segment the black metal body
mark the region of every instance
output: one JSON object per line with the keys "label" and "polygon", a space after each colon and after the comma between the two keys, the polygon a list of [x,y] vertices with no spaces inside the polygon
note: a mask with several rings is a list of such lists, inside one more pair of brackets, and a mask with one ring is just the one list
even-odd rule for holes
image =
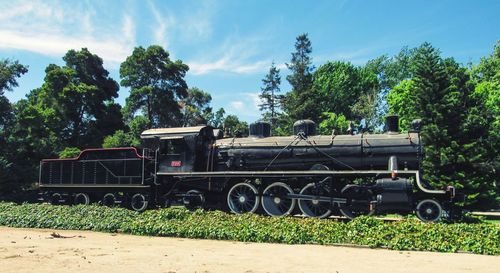
{"label": "black metal body", "polygon": [[[407,213],[413,210],[417,201],[426,198],[438,199],[444,203],[450,203],[454,197],[454,190],[429,190],[422,185],[418,171],[421,154],[421,145],[418,132],[402,134],[391,132],[384,134],[335,135],[323,136],[305,135],[302,130],[296,136],[272,137],[254,127],[254,137],[217,139],[211,127],[198,127],[155,129],[145,131],[141,136],[147,147],[140,156],[135,148],[97,149],[84,150],[78,158],[42,160],[40,167],[40,187],[45,201],[55,194],[63,195],[69,203],[77,193],[90,195],[91,199],[98,201],[104,193],[113,193],[113,198],[127,203],[135,193],[143,194],[153,203],[163,206],[179,200],[186,207],[211,203],[219,205],[224,204],[226,192],[234,185],[242,182],[255,185],[259,198],[266,196],[262,191],[272,183],[280,182],[290,186],[294,193],[287,194],[284,198],[300,200],[319,200],[340,207],[349,205],[356,198],[353,189],[345,189],[345,179],[352,181],[356,179],[365,181],[364,185],[357,188],[370,196],[369,207],[375,206],[378,211]],[[298,194],[299,190],[310,183],[328,190],[325,195]],[[309,133],[313,131],[308,123],[301,124]]]}

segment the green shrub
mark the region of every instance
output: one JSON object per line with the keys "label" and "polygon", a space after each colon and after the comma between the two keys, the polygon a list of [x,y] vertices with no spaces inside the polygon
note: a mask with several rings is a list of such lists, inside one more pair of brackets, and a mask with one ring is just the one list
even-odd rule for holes
{"label": "green shrub", "polygon": [[500,255],[500,225],[485,223],[464,224],[424,223],[412,218],[407,218],[400,221],[388,222],[369,217],[360,217],[346,223],[329,219],[325,220],[293,217],[268,217],[251,214],[235,215],[217,211],[200,211],[190,212],[182,208],[173,208],[154,210],[138,213],[120,208],[110,208],[98,206],[55,206],[39,204],[26,204],[0,203],[0,225],[15,227],[48,228],[120,232],[138,235],[179,237],[254,242],[265,242],[295,244],[351,244],[400,250],[414,250],[448,252],[462,251],[470,253]]}

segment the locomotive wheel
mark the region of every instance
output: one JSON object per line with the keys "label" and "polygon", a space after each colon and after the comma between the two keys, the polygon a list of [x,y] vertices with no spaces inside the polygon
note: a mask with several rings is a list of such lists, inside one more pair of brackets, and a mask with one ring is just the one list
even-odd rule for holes
{"label": "locomotive wheel", "polygon": [[290,214],[294,210],[296,200],[288,198],[286,194],[293,194],[293,190],[286,184],[281,182],[275,182],[270,185],[264,189],[262,199],[261,197],[262,206],[264,210],[268,215],[273,216],[285,216]]}
{"label": "locomotive wheel", "polygon": [[231,188],[228,193],[227,198],[227,203],[230,210],[235,214],[252,213],[256,211],[259,205],[259,201],[258,192],[256,188],[252,185],[248,183],[238,183]]}
{"label": "locomotive wheel", "polygon": [[135,211],[140,212],[145,211],[148,206],[149,203],[147,197],[144,195],[140,193],[137,193],[132,196],[130,206],[131,204],[131,208]]}
{"label": "locomotive wheel", "polygon": [[49,203],[52,205],[59,205],[63,203],[64,201],[61,194],[59,193],[54,193],[50,196]]}
{"label": "locomotive wheel", "polygon": [[376,211],[372,208],[370,203],[373,199],[373,195],[371,191],[361,186],[355,185],[348,185],[343,188],[341,192],[343,196],[347,198],[347,203],[340,206],[340,210],[343,215],[348,218],[352,219],[358,216],[365,215],[372,215]]}
{"label": "locomotive wheel", "polygon": [[[317,199],[309,200],[305,200],[299,199],[298,203],[300,209],[303,214],[309,217],[324,218],[328,217],[331,213],[331,204],[328,202],[322,202]],[[323,196],[328,194],[327,190],[321,187],[316,186],[315,183],[310,183],[303,187],[299,194],[308,195]]]}
{"label": "locomotive wheel", "polygon": [[421,221],[426,222],[433,222],[437,221],[441,218],[442,214],[442,208],[440,204],[436,201],[432,199],[426,199],[419,202],[416,207],[416,212],[417,216]]}
{"label": "locomotive wheel", "polygon": [[112,193],[108,193],[104,195],[101,201],[101,203],[103,206],[110,207],[114,207],[116,204],[116,196]]}
{"label": "locomotive wheel", "polygon": [[77,193],[74,198],[74,199],[73,203],[76,205],[82,204],[80,205],[86,205],[90,204],[90,198],[88,194],[86,193]]}
{"label": "locomotive wheel", "polygon": [[188,196],[183,197],[183,203],[187,210],[193,211],[197,209],[198,208],[202,208],[205,202],[205,198],[202,192],[201,192],[197,190],[190,190],[186,193]]}

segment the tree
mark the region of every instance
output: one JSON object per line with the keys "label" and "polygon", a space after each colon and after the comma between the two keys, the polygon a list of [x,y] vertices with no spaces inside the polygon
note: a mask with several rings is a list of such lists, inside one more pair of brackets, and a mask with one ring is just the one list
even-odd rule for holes
{"label": "tree", "polygon": [[11,149],[6,149],[4,155],[8,160],[7,169],[6,171],[8,180],[1,183],[5,186],[4,192],[13,193],[28,186],[37,179],[37,169],[40,159],[57,157],[57,152],[62,150],[63,146],[59,140],[57,132],[51,129],[58,121],[56,113],[53,109],[43,109],[38,105],[31,103],[32,97],[38,90],[34,90],[28,97],[17,102],[13,108],[15,118],[8,130],[8,134],[6,140],[7,145]]}
{"label": "tree", "polygon": [[495,200],[498,190],[495,185],[495,171],[488,167],[491,157],[488,134],[487,117],[485,113],[484,100],[475,99],[474,83],[470,78],[468,71],[451,58],[441,59],[439,51],[425,43],[415,51],[415,61],[412,71],[413,76],[411,80],[403,81],[388,93],[389,109],[396,111],[404,118],[406,126],[412,118],[421,118],[423,125],[421,132],[421,137],[425,151],[421,166],[423,173],[423,178],[438,188],[447,185],[453,185],[468,196],[465,205],[471,208],[491,208],[499,205]]}
{"label": "tree", "polygon": [[148,125],[149,121],[145,116],[139,115],[137,116],[136,116],[127,124],[130,130],[131,135],[139,142],[141,133],[146,130],[149,129]]}
{"label": "tree", "polygon": [[275,129],[276,118],[278,109],[280,107],[283,96],[278,94],[280,92],[280,88],[281,80],[280,71],[273,62],[270,68],[268,73],[262,81],[264,87],[261,87],[261,94],[258,95],[262,102],[259,106],[259,111],[265,111],[263,115],[266,120],[268,117],[271,124],[272,129]]}
{"label": "tree", "polygon": [[10,103],[8,99],[4,95],[4,90],[11,91],[18,86],[17,78],[24,74],[28,71],[28,67],[19,63],[18,61],[12,61],[8,59],[0,59],[0,146],[5,147],[4,137],[4,133],[5,127],[12,121],[13,117],[12,108]]}
{"label": "tree", "polygon": [[379,86],[376,96],[375,106],[376,106],[375,116],[372,121],[372,124],[376,123],[377,128],[384,122],[384,118],[390,109],[388,109],[387,98],[388,93],[402,81],[412,78],[412,68],[414,64],[415,53],[417,49],[413,48],[403,47],[398,54],[392,57],[388,57],[387,55],[383,55],[367,62],[364,68],[377,75]]}
{"label": "tree", "polygon": [[125,147],[138,146],[140,145],[140,141],[139,139],[134,137],[130,132],[127,133],[122,130],[118,130],[112,135],[108,136],[104,139],[102,147],[104,148],[108,148]]}
{"label": "tree", "polygon": [[286,95],[284,102],[284,108],[288,115],[293,119],[311,119],[318,116],[315,105],[309,100],[312,94],[311,88],[313,82],[312,73],[314,69],[310,55],[312,51],[312,46],[307,34],[303,34],[296,37],[295,50],[292,54],[291,62],[286,64],[292,73],[286,77],[293,89]]}
{"label": "tree", "polygon": [[[496,190],[489,191],[492,198],[484,200],[484,207],[497,208],[500,206],[500,183],[498,175],[500,171],[500,155],[498,152],[500,149],[500,41],[497,41],[492,54],[481,59],[478,65],[472,67],[471,76],[475,84],[475,88],[471,94],[471,100],[476,103],[474,109],[472,109],[471,116],[468,120],[471,128],[467,133],[479,140],[475,148],[484,150],[479,152],[473,151],[476,155],[485,155],[476,163],[476,167],[490,175],[485,175],[486,179],[485,184]],[[482,137],[478,138],[478,133],[483,133]]]}
{"label": "tree", "polygon": [[239,120],[237,116],[233,115],[228,115],[224,120],[223,124],[224,130],[224,136],[227,137],[239,137],[248,136],[249,132],[248,125],[247,123]]}
{"label": "tree", "polygon": [[78,156],[81,152],[81,150],[75,147],[66,147],[64,150],[59,153],[59,158],[74,158]]}
{"label": "tree", "polygon": [[399,126],[402,131],[408,131],[412,120],[418,118],[415,107],[418,107],[415,103],[415,90],[414,83],[411,79],[401,81],[397,86],[390,90],[387,96],[388,112],[390,114],[395,114],[399,115]]}
{"label": "tree", "polygon": [[46,75],[44,83],[40,89],[32,92],[30,102],[39,106],[42,111],[54,111],[57,122],[51,129],[58,134],[64,147],[76,147],[81,148],[100,145],[104,137],[123,127],[121,107],[112,100],[118,96],[118,84],[109,75],[108,71],[104,69],[102,59],[85,48],[79,51],[69,50],[63,58],[65,66],[61,67],[52,63],[45,69]]}
{"label": "tree", "polygon": [[131,88],[130,95],[126,100],[126,105],[125,110],[128,119],[131,119],[137,111],[141,111],[149,120],[149,127],[162,127],[179,126],[182,122],[182,117],[180,101],[188,96],[188,88],[186,83],[184,77],[189,68],[187,65],[178,60],[174,62],[170,60],[169,53],[160,46],[156,45],[152,45],[146,49],[142,47],[136,47],[131,56],[127,57],[126,61],[121,64],[120,69],[121,85],[127,87]]}
{"label": "tree", "polygon": [[410,79],[413,75],[412,70],[413,65],[417,48],[413,48],[403,47],[398,54],[392,57],[388,57],[387,55],[383,55],[367,62],[365,68],[376,74],[379,80],[379,86],[383,96],[385,96],[389,90],[396,86],[402,81],[406,79]]}
{"label": "tree", "polygon": [[219,129],[223,128],[224,119],[225,111],[223,108],[219,108],[215,113],[210,113],[207,124],[215,128],[219,128]]}
{"label": "tree", "polygon": [[189,88],[187,97],[182,101],[183,122],[182,126],[194,126],[202,124],[206,124],[211,117],[212,109],[210,105],[212,98],[210,94],[198,88],[194,87],[195,88]]}
{"label": "tree", "polygon": [[8,146],[16,149],[9,152],[9,162],[15,163],[8,167],[18,188],[37,180],[37,167],[41,159],[55,157],[67,147],[74,147],[80,149],[90,146],[94,147],[101,144],[105,135],[113,134],[115,130],[124,128],[120,111],[121,107],[112,100],[118,96],[118,84],[111,78],[103,66],[102,59],[85,49],[79,51],[69,50],[63,58],[65,65],[61,66],[53,64],[48,65],[46,69],[46,75],[42,86],[29,92],[26,98],[19,101],[13,106],[14,119],[9,129],[9,134],[6,140]]}
{"label": "tree", "polygon": [[17,79],[28,71],[28,68],[17,61],[12,61],[8,59],[0,59],[0,194],[5,193],[11,193],[20,187],[18,172],[19,168],[16,168],[14,158],[16,146],[9,142],[10,135],[14,124],[14,117],[13,108],[4,93],[4,90],[11,91],[18,86]]}
{"label": "tree", "polygon": [[[315,94],[309,99],[313,101],[314,108],[321,113],[328,112],[344,115],[347,119],[360,121],[363,118],[373,118],[376,105],[376,99],[378,87],[378,82],[375,74],[369,70],[355,66],[347,62],[336,61],[328,62],[315,70],[313,88]],[[364,117],[361,115],[370,115]]]}
{"label": "tree", "polygon": [[144,116],[138,115],[128,122],[127,127],[123,130],[117,130],[111,135],[106,136],[103,141],[102,146],[104,148],[126,147],[130,147],[132,146],[137,147],[141,147],[141,141],[140,136],[142,132],[148,129],[149,120]]}
{"label": "tree", "polygon": [[18,61],[12,61],[8,59],[0,59],[0,96],[3,95],[5,90],[12,91],[12,89],[18,86],[17,78],[28,72],[28,67],[19,63]]}
{"label": "tree", "polygon": [[323,112],[323,119],[319,125],[319,133],[323,135],[331,135],[333,130],[335,130],[335,134],[339,135],[340,134],[347,134],[348,132],[349,125],[349,121],[344,115],[340,114],[338,115],[334,113],[329,112],[325,112],[324,114]]}

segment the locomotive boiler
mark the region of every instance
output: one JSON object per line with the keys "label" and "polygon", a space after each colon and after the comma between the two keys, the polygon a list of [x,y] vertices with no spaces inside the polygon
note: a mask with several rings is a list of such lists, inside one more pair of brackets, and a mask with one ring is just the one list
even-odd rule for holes
{"label": "locomotive boiler", "polygon": [[410,132],[399,133],[397,116],[390,116],[387,120],[387,132],[382,134],[369,134],[365,133],[340,135],[333,130],[330,135],[317,135],[314,122],[307,120],[298,121],[294,125],[294,134],[290,136],[271,136],[270,123],[258,122],[251,125],[249,137],[221,138],[220,131],[207,126],[149,129],[140,134],[145,146],[140,155],[135,148],[93,149],[83,151],[78,158],[42,160],[40,168],[40,186],[44,199],[53,203],[83,203],[98,202],[108,206],[123,205],[141,211],[149,207],[182,204],[191,209],[198,207],[223,209],[235,213],[262,213],[272,216],[282,216],[300,214],[310,217],[324,218],[334,214],[351,218],[361,215],[392,213],[406,214],[415,212],[422,221],[437,221],[444,214],[449,214],[456,197],[454,188],[431,189],[421,180],[419,166],[422,153],[418,122],[414,123]]}

